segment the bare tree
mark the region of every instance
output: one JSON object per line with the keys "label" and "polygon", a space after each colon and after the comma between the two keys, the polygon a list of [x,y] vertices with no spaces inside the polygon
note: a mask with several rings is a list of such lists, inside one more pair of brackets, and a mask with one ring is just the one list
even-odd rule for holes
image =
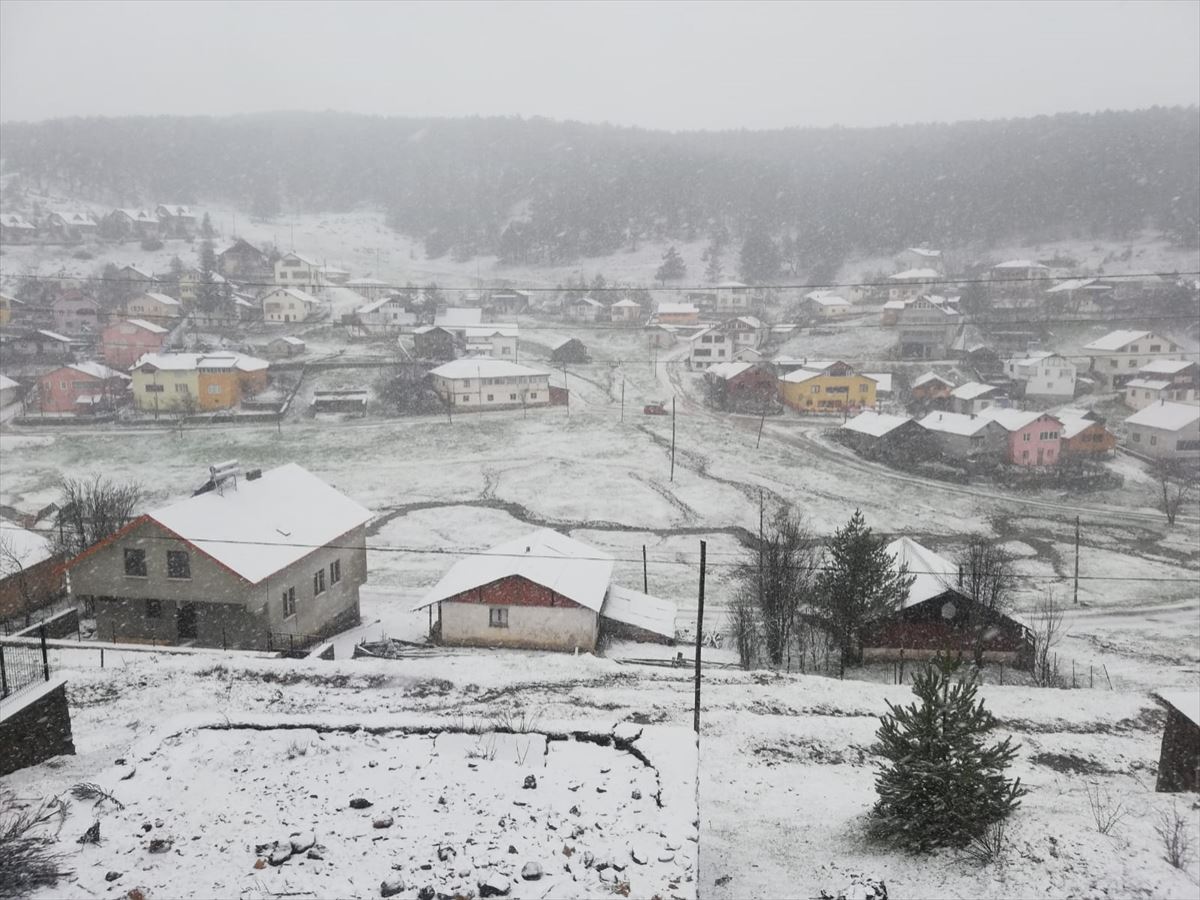
{"label": "bare tree", "polygon": [[1152,470],[1161,487],[1161,508],[1167,517],[1168,525],[1173,526],[1180,510],[1191,498],[1196,491],[1200,478],[1200,471],[1180,461],[1160,460],[1153,465]]}
{"label": "bare tree", "polygon": [[1033,610],[1031,620],[1034,644],[1034,675],[1035,683],[1044,687],[1052,687],[1061,685],[1061,678],[1058,669],[1057,654],[1053,651],[1065,635],[1063,621],[1065,609],[1056,596],[1052,588],[1048,588]]}
{"label": "bare tree", "polygon": [[73,556],[113,534],[130,522],[143,497],[142,487],[135,483],[118,483],[97,475],[92,481],[80,479],[66,478],[61,481],[62,498],[56,518],[58,551],[69,556]]}
{"label": "bare tree", "polygon": [[972,649],[975,665],[982,666],[986,638],[997,617],[1006,613],[1012,606],[1017,580],[1014,554],[981,535],[973,535],[956,558],[958,576],[952,585],[949,578],[943,578],[944,582],[969,597],[973,602],[969,608],[968,626],[972,634]]}
{"label": "bare tree", "polygon": [[32,621],[32,613],[38,605],[34,582],[25,567],[26,553],[21,552],[14,535],[3,533],[9,529],[0,530],[0,575],[15,586],[16,593],[19,598],[25,626],[29,626]]}
{"label": "bare tree", "polygon": [[759,656],[762,640],[758,619],[756,594],[740,586],[734,595],[729,615],[729,628],[732,634],[739,657],[739,662],[743,669],[750,669]]}

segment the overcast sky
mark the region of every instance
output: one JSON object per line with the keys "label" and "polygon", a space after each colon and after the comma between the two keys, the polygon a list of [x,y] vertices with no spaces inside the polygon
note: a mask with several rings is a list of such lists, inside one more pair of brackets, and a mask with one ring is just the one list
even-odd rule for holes
{"label": "overcast sky", "polygon": [[335,110],[411,116],[532,115],[669,129],[857,125],[1010,117],[1059,112],[1200,103],[1200,2],[934,3],[508,3],[142,2],[126,3],[5,0],[0,5],[0,120],[28,120],[74,115],[222,114],[272,110]]}

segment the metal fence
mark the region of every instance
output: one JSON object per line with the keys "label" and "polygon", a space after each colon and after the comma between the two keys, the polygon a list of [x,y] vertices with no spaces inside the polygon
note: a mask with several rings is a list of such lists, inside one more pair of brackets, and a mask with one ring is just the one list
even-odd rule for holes
{"label": "metal fence", "polygon": [[40,646],[27,643],[0,643],[0,699],[6,698],[20,690],[40,682],[50,681],[50,671],[44,627],[40,632]]}
{"label": "metal fence", "polygon": [[321,635],[268,632],[267,639],[267,651],[281,652],[289,656],[305,656],[309,650],[324,639]]}

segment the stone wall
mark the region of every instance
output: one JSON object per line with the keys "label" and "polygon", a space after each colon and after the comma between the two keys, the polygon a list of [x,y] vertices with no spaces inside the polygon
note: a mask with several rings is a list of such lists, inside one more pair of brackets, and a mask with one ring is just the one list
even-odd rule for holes
{"label": "stone wall", "polygon": [[0,702],[0,776],[34,765],[55,756],[75,753],[72,734],[65,679],[55,678],[48,682],[26,689]]}

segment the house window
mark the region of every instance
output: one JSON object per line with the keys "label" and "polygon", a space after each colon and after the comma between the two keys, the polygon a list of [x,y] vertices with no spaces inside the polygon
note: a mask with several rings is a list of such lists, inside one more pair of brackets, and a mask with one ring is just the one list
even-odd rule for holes
{"label": "house window", "polygon": [[147,576],[146,556],[144,550],[140,549],[127,549],[124,550],[124,571],[127,576],[143,577]]}
{"label": "house window", "polygon": [[494,394],[488,394],[487,396],[487,400],[488,402],[492,402],[494,398]]}
{"label": "house window", "polygon": [[536,392],[531,392],[529,395],[529,399],[537,399],[537,395],[538,396]]}
{"label": "house window", "polygon": [[1149,348],[1149,352],[1154,353],[1161,352],[1161,344],[1152,344]]}
{"label": "house window", "polygon": [[1131,368],[1136,368],[1138,364],[1136,359],[1130,359],[1127,365]]}
{"label": "house window", "polygon": [[865,384],[861,384],[863,385],[860,385],[860,393],[867,393],[868,391],[869,386]]}
{"label": "house window", "polygon": [[335,560],[330,564],[329,571],[330,571],[329,578],[330,585],[338,583],[341,579],[340,560]]}
{"label": "house window", "polygon": [[146,384],[145,387],[145,391],[149,393],[162,393],[164,390],[164,386],[156,384]]}
{"label": "house window", "polygon": [[508,608],[498,607],[489,609],[489,626],[497,628],[508,628]]}
{"label": "house window", "polygon": [[189,385],[182,383],[176,383],[174,386],[176,393],[185,394],[189,393]]}
{"label": "house window", "polygon": [[65,381],[60,381],[60,390],[65,391],[66,391],[68,387],[68,383]]}
{"label": "house window", "polygon": [[286,619],[296,615],[296,596],[294,587],[289,587],[282,592],[282,602],[284,617]]}
{"label": "house window", "polygon": [[161,600],[154,598],[147,598],[145,605],[145,614],[146,618],[161,618],[162,612]]}
{"label": "house window", "polygon": [[325,570],[322,568],[313,574],[313,592],[314,596],[317,596],[324,592],[326,588],[325,575]]}
{"label": "house window", "polygon": [[1030,451],[1026,450],[1022,452],[1022,460],[1028,460],[1030,456]]}
{"label": "house window", "polygon": [[190,579],[190,560],[189,553],[185,551],[167,551],[167,577],[171,579]]}
{"label": "house window", "polygon": [[502,355],[511,355],[510,352],[511,348],[504,346],[501,350]]}
{"label": "house window", "polygon": [[810,393],[815,394],[821,393],[820,392],[820,386],[814,386],[810,389]]}
{"label": "house window", "polygon": [[462,395],[461,400],[462,403],[466,403],[469,402],[469,395]]}
{"label": "house window", "polygon": [[1141,443],[1141,434],[1138,432],[1134,432],[1131,436],[1133,442],[1137,443]]}
{"label": "house window", "polygon": [[1177,440],[1176,450],[1182,452],[1187,452],[1200,450],[1200,440]]}
{"label": "house window", "polygon": [[1118,368],[1119,364],[1118,360],[1114,359],[1110,361],[1110,368]]}
{"label": "house window", "polygon": [[221,393],[220,385],[216,384],[210,384],[207,388],[207,393],[211,395],[217,395]]}
{"label": "house window", "polygon": [[1028,433],[1024,433],[1022,437],[1023,442],[1029,442],[1031,439],[1031,435]]}
{"label": "house window", "polygon": [[510,394],[509,397],[510,397],[510,401],[516,401],[517,399],[517,395],[515,394]]}
{"label": "house window", "polygon": [[1149,439],[1149,443],[1152,447],[1157,445],[1157,435],[1150,435]]}

